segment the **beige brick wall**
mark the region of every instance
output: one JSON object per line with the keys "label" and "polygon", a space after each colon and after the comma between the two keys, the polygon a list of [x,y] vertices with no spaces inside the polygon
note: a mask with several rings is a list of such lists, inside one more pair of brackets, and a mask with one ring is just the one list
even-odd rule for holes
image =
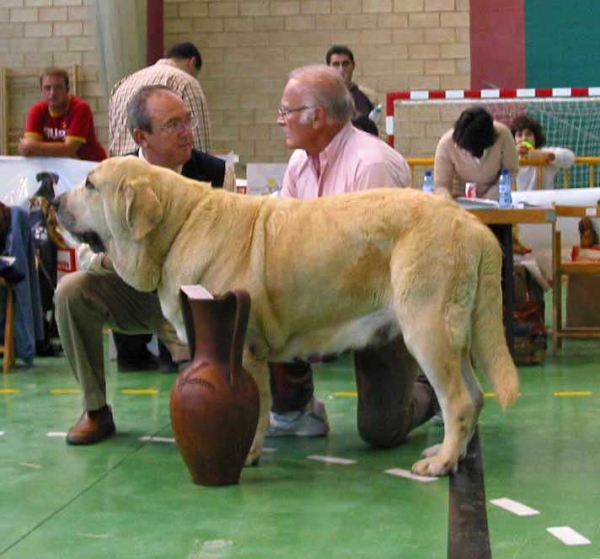
{"label": "beige brick wall", "polygon": [[[234,149],[241,154],[243,161],[286,161],[289,155],[284,146],[282,134],[274,120],[288,72],[299,65],[323,61],[327,48],[335,43],[347,44],[353,49],[357,63],[355,79],[380,93],[380,101],[385,102],[385,92],[412,89],[467,88],[470,80],[468,32],[468,0],[253,0],[196,2],[181,0],[165,0],[166,31],[165,46],[183,40],[191,40],[199,46],[204,59],[201,81],[210,106],[216,150],[223,152]],[[438,138],[421,137],[417,155],[431,154]],[[424,133],[433,133],[434,127],[422,126]]]}
{"label": "beige brick wall", "polygon": [[[215,152],[226,152],[233,149],[240,154],[243,162],[264,161],[286,161],[289,155],[284,146],[282,134],[274,121],[288,72],[299,65],[324,61],[325,52],[332,43],[343,43],[352,47],[357,61],[356,80],[379,92],[382,103],[386,92],[411,89],[467,88],[470,80],[468,0],[164,0],[165,47],[182,40],[196,42],[205,60],[200,78],[210,106]],[[98,83],[93,27],[89,21],[86,0],[0,0],[0,66],[8,67],[12,76],[35,72],[50,64],[62,66],[77,64],[83,69],[79,93],[94,107],[97,127],[102,141],[107,142],[106,100]],[[21,129],[27,106],[38,97],[35,88],[11,93],[10,129],[13,142]],[[430,123],[417,128],[422,135],[417,152],[404,155],[423,155],[432,151],[436,138],[426,136],[439,130]]]}

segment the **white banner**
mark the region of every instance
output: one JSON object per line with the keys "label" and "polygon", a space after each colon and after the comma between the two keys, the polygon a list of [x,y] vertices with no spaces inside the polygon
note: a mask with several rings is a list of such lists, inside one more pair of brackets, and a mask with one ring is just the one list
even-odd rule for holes
{"label": "white banner", "polygon": [[57,194],[67,191],[85,179],[87,173],[98,163],[67,158],[0,156],[0,201],[7,205],[22,205],[36,192],[40,185],[35,176],[41,172],[49,172],[57,175],[59,180],[55,188]]}

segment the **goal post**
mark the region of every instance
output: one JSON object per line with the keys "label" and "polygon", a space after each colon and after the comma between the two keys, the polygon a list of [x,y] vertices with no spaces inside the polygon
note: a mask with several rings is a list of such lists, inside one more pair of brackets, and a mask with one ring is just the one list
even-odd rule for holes
{"label": "goal post", "polygon": [[[539,120],[547,138],[546,146],[567,147],[579,157],[594,157],[600,155],[600,87],[584,87],[578,88],[498,89],[468,90],[408,91],[388,93],[386,101],[386,131],[389,143],[406,157],[413,158],[433,157],[437,143],[442,134],[452,126],[462,111],[471,106],[480,105],[488,109],[495,119],[509,126],[517,116],[526,115]],[[574,168],[570,174],[570,186],[589,186],[589,180],[586,169]],[[557,187],[562,187],[560,173],[557,179]]]}

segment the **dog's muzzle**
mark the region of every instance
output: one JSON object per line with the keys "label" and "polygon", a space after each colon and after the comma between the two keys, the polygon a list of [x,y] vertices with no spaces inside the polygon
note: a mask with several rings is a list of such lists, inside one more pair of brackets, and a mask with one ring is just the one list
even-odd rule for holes
{"label": "dog's muzzle", "polygon": [[82,231],[78,231],[74,230],[75,223],[70,214],[63,209],[61,209],[61,201],[62,195],[56,197],[51,201],[51,205],[54,209],[57,217],[61,225],[78,241],[82,243],[88,244],[93,252],[98,253],[106,252],[106,248],[104,243],[98,234],[94,230]]}
{"label": "dog's muzzle", "polygon": [[75,233],[71,233],[79,242],[88,244],[94,253],[102,253],[106,252],[106,248],[102,240],[95,231],[85,231],[87,232]]}

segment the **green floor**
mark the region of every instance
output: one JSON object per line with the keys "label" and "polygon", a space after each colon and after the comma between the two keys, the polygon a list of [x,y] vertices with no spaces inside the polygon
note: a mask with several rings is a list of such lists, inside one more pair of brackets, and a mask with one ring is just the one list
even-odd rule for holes
{"label": "green floor", "polygon": [[[80,413],[80,396],[74,391],[77,387],[63,358],[37,358],[33,370],[18,369],[0,379],[0,556],[10,559],[75,558],[305,559],[314,558],[445,558],[448,538],[448,479],[422,483],[385,474],[389,468],[409,468],[425,446],[441,440],[442,427],[430,424],[419,429],[405,446],[390,451],[371,451],[356,435],[354,384],[348,359],[319,368],[316,378],[318,396],[326,400],[333,432],[325,439],[271,440],[259,467],[245,469],[239,486],[212,489],[193,485],[175,445],[170,442],[141,442],[141,436],[173,437],[169,419],[169,393],[174,377],[157,373],[118,373],[111,362],[108,384],[119,436],[92,447],[68,447],[63,434]],[[545,366],[522,368],[522,395],[514,408],[504,415],[494,401],[487,400],[480,424],[491,547],[494,559],[600,558],[600,520],[598,498],[600,463],[600,430],[597,383],[600,343],[567,341],[558,358],[549,353]],[[569,526],[592,541],[590,545],[569,547],[545,531],[553,526]],[[505,496],[541,511],[537,516],[519,517],[488,502]],[[357,460],[354,465],[334,465],[307,459],[307,455],[327,455]],[[575,394],[557,396],[557,391]]]}

